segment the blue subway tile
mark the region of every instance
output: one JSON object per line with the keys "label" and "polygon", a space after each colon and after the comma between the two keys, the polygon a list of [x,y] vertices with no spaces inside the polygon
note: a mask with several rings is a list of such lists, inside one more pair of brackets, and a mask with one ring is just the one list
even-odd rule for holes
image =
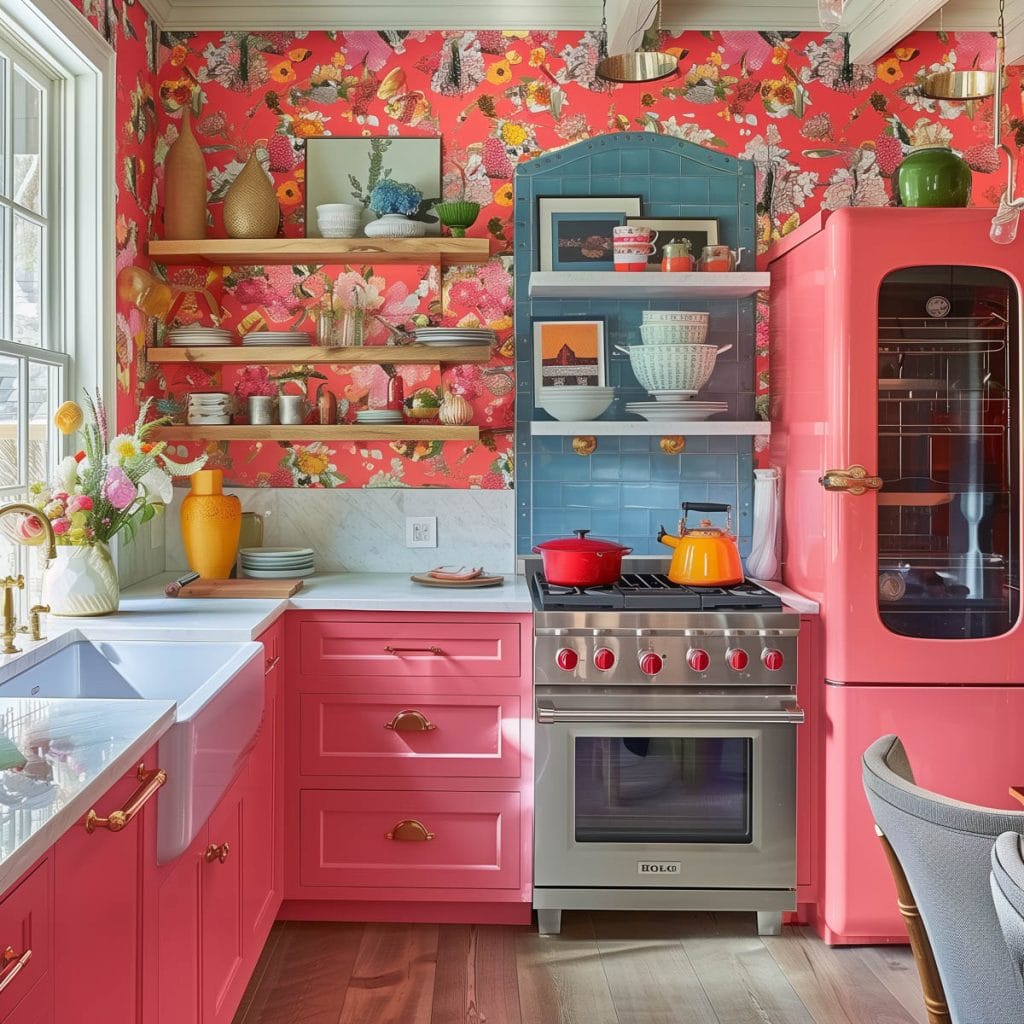
{"label": "blue subway tile", "polygon": [[592,531],[601,537],[619,538],[623,532],[620,521],[621,515],[619,511],[596,511],[591,512],[590,521]]}
{"label": "blue subway tile", "polygon": [[624,483],[621,487],[622,504],[624,508],[648,509],[653,507],[660,508],[670,508],[676,504],[676,496],[678,492],[676,485],[671,483],[654,482],[646,484],[638,483]]}
{"label": "blue subway tile", "polygon": [[589,460],[575,455],[570,456],[564,455],[541,455],[535,458],[533,463],[534,479],[538,481],[584,481],[590,479],[590,471]]}
{"label": "blue subway tile", "polygon": [[532,486],[532,496],[535,508],[563,508],[562,484],[555,482],[534,482]]}
{"label": "blue subway tile", "polygon": [[715,483],[734,483],[737,478],[737,461],[735,456],[724,456],[689,454],[684,452],[680,457],[682,461],[681,474],[684,480],[702,480]]}
{"label": "blue subway tile", "polygon": [[650,150],[643,148],[622,151],[619,157],[621,166],[622,174],[649,174],[651,170],[651,154]]}
{"label": "blue subway tile", "polygon": [[592,505],[591,484],[587,483],[565,483],[561,488],[563,506],[567,509],[574,508],[588,508]]}
{"label": "blue subway tile", "polygon": [[651,179],[650,203],[680,203],[680,179],[655,177]]}
{"label": "blue subway tile", "polygon": [[[620,160],[628,154],[621,154],[616,151],[604,151],[596,153],[591,159],[590,166],[591,173],[599,175],[608,174],[618,174],[620,170]],[[627,170],[623,165],[622,170]]]}
{"label": "blue subway tile", "polygon": [[618,513],[620,521],[620,531],[625,534],[646,534],[649,529],[649,514],[647,510],[629,509],[624,508]]}
{"label": "blue subway tile", "polygon": [[591,479],[595,481],[621,481],[621,461],[618,453],[602,453],[599,446],[603,438],[598,441],[599,449],[595,454],[589,457],[591,464]]}
{"label": "blue subway tile", "polygon": [[651,456],[651,479],[661,481],[677,481],[680,477],[680,457],[659,453]]}
{"label": "blue subway tile", "polygon": [[651,476],[651,459],[649,455],[630,454],[620,456],[621,472],[620,480],[632,482],[643,482],[649,480]]}

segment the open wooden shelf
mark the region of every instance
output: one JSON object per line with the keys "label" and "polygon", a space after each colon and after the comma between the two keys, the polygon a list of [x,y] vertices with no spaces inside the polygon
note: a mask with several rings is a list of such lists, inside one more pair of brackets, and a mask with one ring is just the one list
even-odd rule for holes
{"label": "open wooden shelf", "polygon": [[404,346],[375,345],[356,347],[327,348],[312,346],[257,346],[151,347],[147,349],[147,358],[150,363],[263,364],[386,364],[439,364],[443,363],[480,364],[488,362],[491,356],[490,345],[452,346],[433,346],[412,344]]}
{"label": "open wooden shelf", "polygon": [[355,263],[366,264],[420,264],[437,263],[456,264],[485,262],[489,256],[489,240],[485,238],[432,237],[388,239],[380,238],[292,238],[246,239],[155,240],[149,242],[148,253],[153,260],[165,264],[211,263],[225,265],[252,265],[289,263],[308,264]]}
{"label": "open wooden shelf", "polygon": [[323,441],[372,440],[391,441],[396,440],[479,441],[479,428],[474,426],[407,425],[400,424],[376,426],[356,424],[352,425],[326,425],[200,426],[172,425],[153,429],[148,437],[155,440],[176,441],[200,440],[207,441],[267,440],[286,441]]}
{"label": "open wooden shelf", "polygon": [[710,420],[688,421],[615,421],[598,420],[594,421],[531,421],[531,433],[536,436],[653,436],[676,435],[709,436],[770,436],[771,424],[766,421],[736,421]]}
{"label": "open wooden shelf", "polygon": [[739,272],[717,273],[709,272],[673,273],[654,271],[638,273],[624,273],[612,271],[535,271],[530,274],[529,298],[581,298],[668,299],[701,298],[708,300],[745,298],[769,288],[771,275],[767,272]]}

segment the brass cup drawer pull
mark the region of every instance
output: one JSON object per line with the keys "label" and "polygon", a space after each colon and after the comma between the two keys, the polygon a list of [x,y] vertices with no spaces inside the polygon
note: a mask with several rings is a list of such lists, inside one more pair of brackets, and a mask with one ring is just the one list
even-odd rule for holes
{"label": "brass cup drawer pull", "polygon": [[880,490],[884,482],[880,477],[869,475],[865,467],[855,463],[845,470],[839,469],[832,469],[826,470],[823,476],[819,478],[819,482],[824,489],[830,491],[840,491],[855,496],[864,494],[868,490]]}
{"label": "brass cup drawer pull", "polygon": [[394,841],[409,842],[421,842],[430,841],[435,838],[435,833],[429,831],[420,821],[413,819],[406,819],[397,823],[386,835],[386,839]]}
{"label": "brass cup drawer pull", "polygon": [[115,832],[123,831],[148,801],[167,780],[167,773],[160,768],[147,771],[144,764],[139,764],[137,774],[140,785],[121,809],[111,813],[109,817],[100,817],[93,808],[88,812],[85,822],[86,831],[91,834],[96,830],[102,828]]}
{"label": "brass cup drawer pull", "polygon": [[210,844],[207,848],[204,855],[207,863],[217,860],[222,864],[225,863],[230,852],[230,846],[228,842],[220,844]]}
{"label": "brass cup drawer pull", "polygon": [[414,653],[419,653],[430,654],[436,656],[440,656],[444,653],[442,649],[435,645],[424,647],[395,647],[391,645],[387,645],[383,648],[387,654]]}
{"label": "brass cup drawer pull", "polygon": [[21,955],[15,953],[12,947],[8,946],[0,956],[0,993],[4,990],[22,970],[30,960],[33,954],[31,948],[27,948]]}
{"label": "brass cup drawer pull", "polygon": [[401,732],[420,732],[435,731],[438,727],[428,719],[422,712],[412,709],[405,709],[395,714],[392,720],[384,725],[385,729]]}

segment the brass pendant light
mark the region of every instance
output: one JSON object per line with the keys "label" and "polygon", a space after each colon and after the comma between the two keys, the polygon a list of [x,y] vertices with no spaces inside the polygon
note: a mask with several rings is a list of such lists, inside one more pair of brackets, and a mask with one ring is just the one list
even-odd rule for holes
{"label": "brass pendant light", "polygon": [[[941,71],[927,75],[921,87],[921,94],[929,98],[956,101],[968,101],[986,98],[995,94],[997,90],[997,77],[1001,72],[1001,67],[997,66],[995,73],[974,68],[963,71]],[[1003,2],[1000,0],[997,51],[1004,38],[1003,11]],[[939,13],[941,33],[942,9]],[[1001,63],[997,58],[997,65]]]}
{"label": "brass pendant light", "polygon": [[[608,33],[605,15],[606,1],[602,4],[602,37],[600,59],[595,72],[599,79],[609,82],[623,84],[645,83],[660,80],[676,73],[678,69],[678,59],[671,54],[660,51],[651,51],[639,49],[626,53],[607,55]],[[660,37],[661,23],[661,0],[656,0],[648,12],[638,23],[637,31],[642,33],[650,15],[656,12],[656,30]]]}

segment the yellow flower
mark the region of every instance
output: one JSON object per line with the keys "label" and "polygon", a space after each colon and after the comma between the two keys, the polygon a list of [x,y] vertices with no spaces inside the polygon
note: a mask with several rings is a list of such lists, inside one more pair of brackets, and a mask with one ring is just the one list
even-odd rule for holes
{"label": "yellow flower", "polygon": [[301,201],[301,193],[295,180],[288,180],[279,185],[276,190],[276,194],[278,199],[282,205],[289,206],[294,205]]}
{"label": "yellow flower", "polygon": [[296,75],[291,62],[289,61],[282,61],[270,69],[270,76],[277,84],[286,84],[295,81]]}
{"label": "yellow flower", "polygon": [[506,183],[496,191],[494,199],[497,204],[506,207],[512,206],[513,202],[513,188],[511,183]]}
{"label": "yellow flower", "polygon": [[311,477],[319,476],[327,470],[329,463],[327,454],[306,449],[297,453],[295,461],[298,469],[303,475]]}
{"label": "yellow flower", "polygon": [[511,49],[506,52],[505,57],[509,64],[514,66],[522,63],[522,57],[519,52],[513,49]]}
{"label": "yellow flower", "polygon": [[513,122],[507,122],[501,127],[500,134],[503,142],[511,146],[517,147],[523,145],[528,138],[528,134],[525,128],[520,124]]}
{"label": "yellow flower", "polygon": [[551,96],[551,91],[548,85],[540,81],[533,81],[528,84],[524,91],[526,101],[530,106],[545,107],[550,106]]}
{"label": "yellow flower", "polygon": [[66,401],[58,408],[54,416],[54,423],[60,432],[65,435],[72,434],[81,427],[84,417],[82,409],[74,401]]}
{"label": "yellow flower", "polygon": [[134,435],[126,434],[119,434],[110,443],[110,453],[120,465],[141,454],[139,443]]}
{"label": "yellow flower", "polygon": [[509,63],[505,58],[494,63],[488,68],[486,76],[488,81],[493,84],[498,85],[506,84],[511,78],[511,69]]}
{"label": "yellow flower", "polygon": [[170,64],[175,67],[179,67],[183,65],[188,53],[187,48],[183,45],[178,44],[171,50]]}
{"label": "yellow flower", "polygon": [[786,63],[788,52],[786,48],[781,46],[776,46],[773,50],[772,63],[779,65]]}
{"label": "yellow flower", "polygon": [[547,56],[547,51],[542,47],[536,47],[531,50],[529,58],[529,64],[533,67],[540,67],[546,62]]}
{"label": "yellow flower", "polygon": [[311,56],[312,52],[311,50],[304,48],[296,48],[288,51],[287,55],[290,60],[296,62],[300,62],[306,60]]}
{"label": "yellow flower", "polygon": [[717,65],[721,65],[723,61],[722,55],[719,52],[715,51],[710,53],[707,59],[707,62]]}
{"label": "yellow flower", "polygon": [[325,135],[325,128],[323,122],[317,119],[301,117],[292,124],[292,131],[295,136],[299,138],[319,137]]}
{"label": "yellow flower", "polygon": [[893,57],[886,60],[879,62],[877,66],[877,75],[878,79],[888,82],[895,82],[903,79],[903,74],[898,57]]}

